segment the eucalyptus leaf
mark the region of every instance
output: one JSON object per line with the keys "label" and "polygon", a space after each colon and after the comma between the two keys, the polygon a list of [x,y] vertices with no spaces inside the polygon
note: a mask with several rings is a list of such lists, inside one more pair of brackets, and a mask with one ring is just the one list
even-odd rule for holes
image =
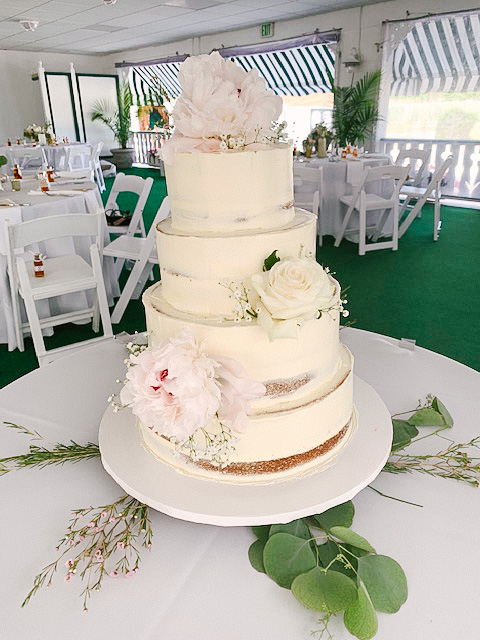
{"label": "eucalyptus leaf", "polygon": [[451,415],[441,401],[435,396],[432,402],[432,407],[441,414],[447,427],[453,427],[453,419]]}
{"label": "eucalyptus leaf", "polygon": [[323,530],[329,530],[335,526],[350,527],[353,521],[354,511],[354,506],[352,502],[348,501],[332,508],[320,514],[313,516]]}
{"label": "eucalyptus leaf", "polygon": [[378,623],[375,610],[363,587],[361,585],[358,589],[356,601],[349,607],[345,610],[344,619],[344,623],[348,631],[360,640],[369,640],[375,636],[378,628]]}
{"label": "eucalyptus leaf", "polygon": [[383,612],[392,613],[397,612],[407,599],[408,591],[406,577],[401,567],[396,561],[389,557],[381,555],[372,555],[359,558],[358,563],[358,573],[359,577],[363,582],[375,609]]}
{"label": "eucalyptus leaf", "polygon": [[259,540],[263,540],[265,542],[268,540],[270,531],[270,525],[262,525],[260,526],[254,526],[253,525],[252,530],[255,535]]}
{"label": "eucalyptus leaf", "polygon": [[275,250],[264,260],[263,271],[268,271],[273,267],[275,263],[280,261],[280,259],[277,255],[277,250]]}
{"label": "eucalyptus leaf", "polygon": [[[346,555],[348,561],[352,566],[354,568],[347,568],[341,560],[334,560],[340,552],[337,544],[333,540],[328,540],[327,542],[317,547],[317,553],[321,566],[325,568],[329,566],[329,570],[339,572],[355,580],[356,578],[357,559],[349,554]],[[345,545],[346,548],[349,545]]]}
{"label": "eucalyptus leaf", "polygon": [[392,451],[404,448],[411,442],[412,438],[416,437],[419,433],[417,428],[409,423],[408,421],[394,419],[392,420],[393,428],[393,434]]}
{"label": "eucalyptus leaf", "polygon": [[262,573],[266,573],[263,560],[263,554],[265,545],[265,541],[258,539],[250,546],[248,553],[249,558],[250,562],[254,569]]}
{"label": "eucalyptus leaf", "polygon": [[318,611],[333,613],[343,610],[351,606],[356,599],[357,587],[353,580],[340,573],[333,571],[326,571],[316,566],[315,568],[296,577],[293,582],[291,587],[293,595],[306,607]]}
{"label": "eucalyptus leaf", "polygon": [[347,528],[340,526],[335,526],[330,529],[330,533],[341,540],[358,548],[372,553],[376,553],[374,548],[362,537],[353,531]]}
{"label": "eucalyptus leaf", "polygon": [[308,571],[316,566],[316,558],[308,542],[290,534],[280,532],[270,537],[265,546],[263,556],[264,566],[267,574],[280,586],[290,588],[293,580],[299,575]]}
{"label": "eucalyptus leaf", "polygon": [[426,407],[416,411],[408,420],[409,424],[413,425],[426,426],[447,426],[444,418],[441,413],[437,412],[433,407]]}
{"label": "eucalyptus leaf", "polygon": [[309,529],[303,519],[298,519],[286,524],[275,524],[270,527],[269,537],[275,534],[281,532],[290,534],[308,541],[312,537]]}

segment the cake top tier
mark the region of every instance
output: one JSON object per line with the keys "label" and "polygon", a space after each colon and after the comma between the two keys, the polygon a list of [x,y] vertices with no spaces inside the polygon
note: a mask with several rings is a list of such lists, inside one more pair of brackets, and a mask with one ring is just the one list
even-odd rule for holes
{"label": "cake top tier", "polygon": [[270,142],[285,141],[285,123],[275,124],[282,112],[282,99],[267,88],[265,81],[255,69],[247,72],[233,62],[225,59],[216,51],[211,54],[190,57],[181,65],[178,77],[183,93],[178,99],[172,113],[175,130],[173,135],[162,147],[161,155],[166,164],[173,164],[176,153],[197,151],[204,152],[215,152],[233,150],[258,150]]}

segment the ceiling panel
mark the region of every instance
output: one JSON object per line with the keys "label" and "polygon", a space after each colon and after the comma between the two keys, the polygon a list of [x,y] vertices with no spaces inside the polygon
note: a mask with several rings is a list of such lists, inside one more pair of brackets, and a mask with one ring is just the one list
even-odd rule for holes
{"label": "ceiling panel", "polygon": [[[372,4],[380,0],[117,0],[116,4],[107,6],[100,0],[0,0],[0,48],[87,53],[109,53],[180,40],[194,36],[256,25],[266,21],[272,21],[315,14],[320,12],[362,4]],[[21,19],[39,20],[40,27],[33,33],[26,33],[17,22]],[[107,28],[116,29],[115,33],[101,31],[103,25]]]}

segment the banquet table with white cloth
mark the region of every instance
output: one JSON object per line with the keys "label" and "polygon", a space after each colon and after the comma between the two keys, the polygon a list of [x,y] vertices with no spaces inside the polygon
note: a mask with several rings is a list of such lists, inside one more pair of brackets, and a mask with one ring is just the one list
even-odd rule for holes
{"label": "banquet table with white cloth", "polygon": [[[104,470],[99,458],[72,464],[14,471],[1,477],[2,544],[0,548],[2,573],[0,626],[2,638],[64,640],[115,638],[119,640],[244,640],[248,639],[309,640],[312,631],[319,630],[319,613],[303,608],[290,593],[250,566],[247,550],[255,538],[249,527],[219,527],[178,520],[152,511],[153,545],[150,551],[143,550],[139,573],[131,578],[105,578],[101,590],[93,595],[87,612],[82,611],[81,584],[78,575],[65,584],[61,570],[50,588],[40,590],[22,610],[20,606],[39,571],[56,557],[55,545],[66,531],[72,509],[110,504],[125,493]],[[477,640],[480,627],[479,589],[480,561],[480,490],[455,481],[419,474],[380,474],[372,485],[385,494],[423,506],[415,506],[383,497],[367,487],[353,499],[356,511],[352,528],[374,546],[378,553],[396,558],[406,573],[409,590],[408,600],[397,614],[379,614],[378,640]],[[118,388],[114,380],[124,374],[125,345],[114,340],[77,352],[29,374],[0,390],[0,418],[39,432],[45,439],[37,444],[97,442],[98,426],[107,406],[107,397]],[[463,443],[480,434],[480,374],[456,362],[421,348],[405,349],[399,340],[347,327],[340,335],[355,356],[355,373],[377,391],[392,414],[415,409],[419,400],[431,392],[439,397],[453,416],[454,426],[445,437]],[[3,456],[26,453],[29,437],[3,426],[1,434]],[[418,453],[434,453],[447,447],[450,442],[435,436],[415,445]],[[336,640],[351,638],[340,620],[331,619],[330,631]]]}
{"label": "banquet table with white cloth", "polygon": [[[4,190],[0,194],[0,343],[8,343],[10,351],[17,346],[13,326],[13,317],[8,284],[7,261],[3,237],[5,220],[16,223],[41,217],[72,213],[95,212],[103,206],[98,188],[93,182],[72,182],[66,179],[57,181],[51,185],[51,192],[46,194],[39,191],[37,180],[23,178],[21,191]],[[89,255],[88,239],[80,238],[74,241],[70,238],[59,238],[42,243],[38,250],[51,257],[75,251],[87,259]],[[37,302],[40,316],[75,310],[80,303],[77,293]],[[114,269],[113,259],[105,257],[103,264],[105,285],[109,304],[119,293],[118,279]],[[109,238],[107,227],[105,222],[105,241]],[[13,206],[1,206],[9,202]]]}
{"label": "banquet table with white cloth", "polygon": [[[328,158],[317,158],[294,160],[294,168],[304,166],[323,169],[323,190],[321,194],[321,202],[322,230],[324,235],[336,236],[341,226],[346,207],[338,200],[341,196],[350,195],[356,186],[360,184],[364,172],[367,168],[389,164],[390,160],[389,156],[381,154],[369,154],[356,160],[348,159],[340,159],[333,161]],[[346,235],[349,239],[358,241],[358,217],[353,216],[346,230]],[[368,186],[368,190],[379,195],[384,195],[385,186],[375,182]],[[369,212],[369,221],[373,222],[382,212]],[[385,226],[385,233],[392,227],[388,220]]]}
{"label": "banquet table with white cloth", "polygon": [[[65,169],[65,158],[67,150],[76,146],[81,145],[85,147],[91,148],[91,144],[87,143],[72,142],[70,143],[64,143],[45,145],[34,145],[39,146],[44,150],[48,164],[55,169]],[[17,145],[13,145],[9,146],[5,145],[0,147],[0,154],[7,158],[7,164],[3,171],[9,173],[12,169],[10,159],[10,152],[14,153]],[[33,148],[33,145],[18,145],[21,147]]]}

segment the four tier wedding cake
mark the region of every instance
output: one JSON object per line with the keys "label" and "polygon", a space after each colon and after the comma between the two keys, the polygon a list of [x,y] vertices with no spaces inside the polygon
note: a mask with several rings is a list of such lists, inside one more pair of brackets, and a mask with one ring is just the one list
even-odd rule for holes
{"label": "four tier wedding cake", "polygon": [[134,411],[144,444],[158,459],[184,473],[225,482],[270,482],[314,471],[323,466],[347,441],[355,425],[352,380],[352,355],[339,341],[339,319],[344,304],[339,285],[316,261],[316,216],[293,206],[292,148],[284,136],[284,125],[273,124],[281,114],[281,99],[268,90],[256,71],[247,72],[215,53],[186,59],[178,75],[183,91],[173,111],[175,133],[162,149],[172,216],[160,223],[156,229],[161,280],[143,294],[150,347],[138,355],[131,356],[125,385],[119,398]]}

